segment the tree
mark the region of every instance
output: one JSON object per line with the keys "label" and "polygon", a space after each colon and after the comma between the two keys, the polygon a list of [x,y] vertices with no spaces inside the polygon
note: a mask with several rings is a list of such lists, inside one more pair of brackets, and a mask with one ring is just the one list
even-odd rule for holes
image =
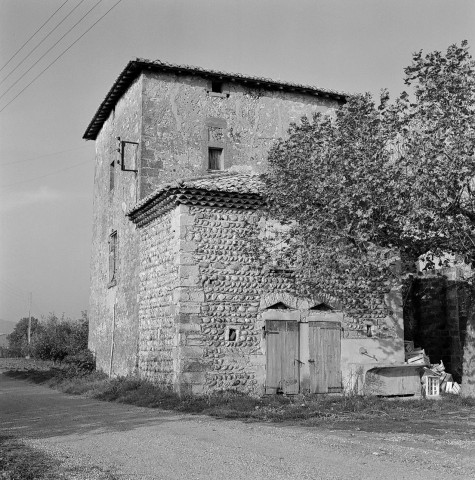
{"label": "tree", "polygon": [[86,312],[83,312],[81,320],[73,321],[58,317],[52,313],[43,324],[43,329],[35,338],[32,344],[32,352],[35,357],[45,360],[62,361],[68,356],[76,355],[81,352],[87,350],[88,332],[88,321]]}
{"label": "tree", "polygon": [[[300,125],[291,125],[288,139],[277,142],[269,153],[269,173],[266,179],[269,215],[283,224],[289,224],[282,241],[285,245],[284,257],[298,261],[305,288],[330,293],[337,292],[342,303],[349,308],[354,307],[352,299],[370,291],[372,278],[385,279],[388,290],[399,277],[391,264],[394,250],[411,261],[428,252],[436,256],[446,252],[461,256],[475,266],[475,64],[469,53],[467,41],[463,41],[460,46],[451,45],[445,53],[414,54],[412,64],[405,69],[405,83],[413,89],[411,95],[404,91],[391,105],[387,91],[383,91],[377,105],[369,94],[353,96],[331,115],[317,113],[310,122],[304,117]],[[475,352],[472,352],[473,366],[467,366],[471,377],[475,377]],[[313,275],[317,268],[328,275]]]}
{"label": "tree", "polygon": [[[28,332],[29,318],[24,316],[16,325],[12,333],[7,336],[7,339],[9,347],[9,355],[14,356],[26,356],[28,353]],[[31,317],[31,339],[33,340],[36,335],[38,335],[42,328],[37,318]]]}

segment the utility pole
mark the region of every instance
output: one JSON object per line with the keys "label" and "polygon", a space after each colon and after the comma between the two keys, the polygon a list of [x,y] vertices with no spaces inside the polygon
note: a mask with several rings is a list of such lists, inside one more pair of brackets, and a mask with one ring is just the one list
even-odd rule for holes
{"label": "utility pole", "polygon": [[29,295],[29,312],[28,317],[29,315],[28,326],[28,349],[26,357],[26,359],[29,359],[30,357],[31,345],[30,347],[31,341],[31,316],[32,296],[32,292],[30,292]]}

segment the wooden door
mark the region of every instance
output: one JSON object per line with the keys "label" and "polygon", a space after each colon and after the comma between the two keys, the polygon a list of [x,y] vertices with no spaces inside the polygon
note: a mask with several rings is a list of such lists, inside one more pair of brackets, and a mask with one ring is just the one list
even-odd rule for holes
{"label": "wooden door", "polygon": [[341,391],[341,371],[340,367],[341,349],[341,324],[338,322],[320,321],[309,321],[309,344],[310,388],[311,393],[329,393]]}
{"label": "wooden door", "polygon": [[266,320],[266,349],[267,353],[266,364],[266,386],[265,390],[266,394],[274,394],[278,393],[291,394],[299,394],[299,324],[297,321],[275,320]]}

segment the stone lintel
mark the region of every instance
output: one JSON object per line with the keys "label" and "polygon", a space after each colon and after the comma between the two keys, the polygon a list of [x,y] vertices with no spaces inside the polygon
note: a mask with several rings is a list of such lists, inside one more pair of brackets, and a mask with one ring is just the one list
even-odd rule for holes
{"label": "stone lintel", "polygon": [[187,313],[196,314],[200,313],[201,309],[201,303],[191,302],[184,302],[179,305],[180,314],[181,313]]}
{"label": "stone lintel", "polygon": [[311,315],[307,317],[307,321],[310,322],[333,322],[338,323],[336,322],[342,323],[343,321],[343,313],[341,312],[336,312],[332,311],[334,312],[322,312],[316,315]]}
{"label": "stone lintel", "polygon": [[273,310],[266,310],[261,313],[261,318],[264,320],[279,320],[296,321],[300,321],[301,317],[300,311],[296,310],[280,310],[277,309]]}
{"label": "stone lintel", "polygon": [[180,263],[178,270],[179,277],[180,279],[184,277],[197,277],[199,274],[199,266],[197,265],[184,265]]}

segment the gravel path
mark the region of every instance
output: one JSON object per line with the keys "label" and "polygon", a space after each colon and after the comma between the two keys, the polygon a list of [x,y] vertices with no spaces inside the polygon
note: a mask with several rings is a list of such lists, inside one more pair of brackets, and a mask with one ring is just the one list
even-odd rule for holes
{"label": "gravel path", "polygon": [[203,416],[193,416],[99,401],[62,394],[47,388],[8,378],[0,374],[0,430],[25,439],[27,443],[48,453],[59,459],[68,467],[84,467],[88,473],[81,476],[73,475],[69,478],[103,478],[171,480],[180,479],[233,480],[278,479],[292,480],[363,479],[410,480],[461,479],[475,479],[475,439],[466,438],[445,440],[443,436],[381,433],[282,426],[281,425],[218,420]]}

